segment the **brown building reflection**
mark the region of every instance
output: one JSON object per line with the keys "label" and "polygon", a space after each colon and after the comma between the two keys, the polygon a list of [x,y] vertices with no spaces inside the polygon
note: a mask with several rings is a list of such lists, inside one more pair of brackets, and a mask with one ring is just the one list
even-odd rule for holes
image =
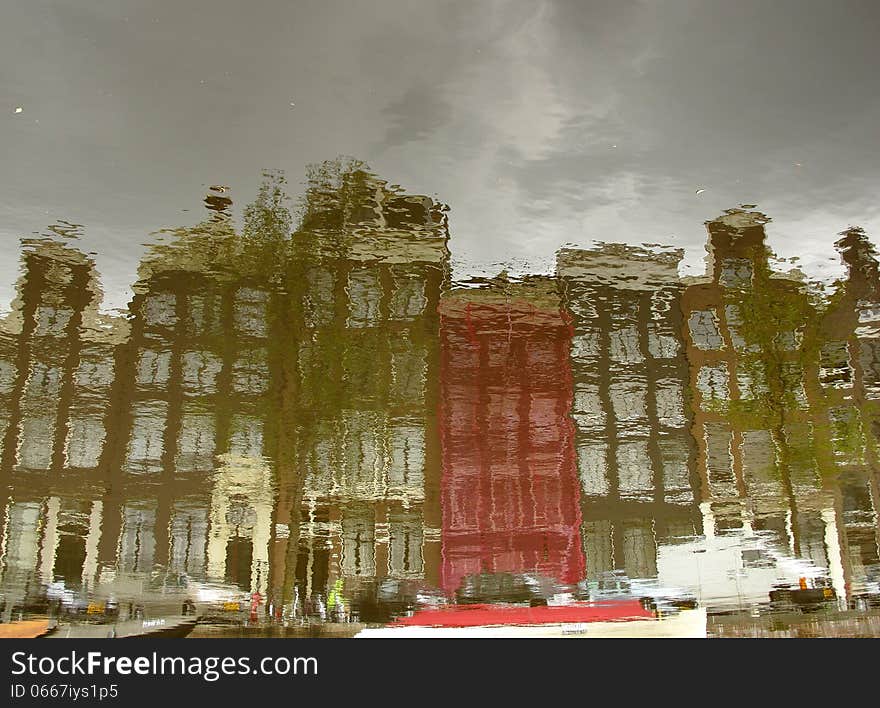
{"label": "brown building reflection", "polygon": [[586,580],[603,584],[614,583],[621,574],[630,579],[649,579],[657,576],[657,547],[699,532],[695,503],[694,450],[689,431],[688,367],[681,336],[681,287],[676,269],[683,252],[665,252],[605,243],[595,250],[562,249],[557,256],[557,270],[566,306],[573,318],[571,357],[574,385],[572,415],[576,428],[578,469],[583,488],[583,541],[587,562]]}
{"label": "brown building reflection", "polygon": [[878,466],[878,441],[880,413],[880,282],[876,253],[863,231],[852,228],[843,233],[836,246],[847,269],[847,278],[835,294],[818,326],[819,341],[818,384],[811,392],[815,410],[814,426],[822,437],[821,460],[834,495],[834,509],[841,548],[843,579],[848,594],[857,598],[875,590],[880,577],[880,522],[877,515],[880,496],[880,470]]}
{"label": "brown building reflection", "polygon": [[849,279],[827,300],[812,293],[796,272],[786,273],[771,269],[764,228],[767,218],[758,212],[735,209],[708,223],[709,270],[706,278],[689,286],[682,297],[695,415],[692,429],[698,452],[697,467],[702,483],[701,508],[706,536],[729,529],[769,533],[794,554],[826,569],[839,597],[844,603],[852,592],[854,568],[847,524],[843,496],[874,538],[868,561],[874,568],[861,572],[862,580],[877,573],[876,548],[877,514],[869,490],[876,482],[875,465],[868,451],[877,445],[863,420],[867,403],[862,381],[857,381],[850,362],[862,360],[869,369],[876,358],[869,342],[860,349],[855,323],[860,307],[854,292],[876,289],[876,268],[864,247],[858,256],[851,240],[839,244],[850,263]]}
{"label": "brown building reflection", "polygon": [[[727,214],[708,224],[710,264],[707,282],[689,285],[683,299],[696,417],[693,428],[704,492],[702,501],[708,503],[706,521],[717,528],[740,527],[744,523],[757,523],[759,528],[769,524],[782,533],[793,506],[795,483],[803,496],[818,488],[817,471],[809,466],[809,455],[797,454],[810,445],[811,432],[805,428],[807,400],[804,385],[807,362],[804,336],[813,311],[800,283],[770,271],[762,215],[738,210]],[[774,449],[787,458],[777,467]]]}
{"label": "brown building reflection", "polygon": [[22,260],[23,270],[16,309],[3,321],[0,336],[0,391],[2,401],[0,474],[3,484],[3,558],[4,618],[8,619],[13,607],[58,578],[74,588],[93,586],[98,565],[98,543],[103,510],[101,486],[95,473],[106,438],[105,425],[109,389],[114,377],[112,351],[121,330],[97,313],[100,295],[92,261],[78,251],[49,240],[37,239],[23,242]]}

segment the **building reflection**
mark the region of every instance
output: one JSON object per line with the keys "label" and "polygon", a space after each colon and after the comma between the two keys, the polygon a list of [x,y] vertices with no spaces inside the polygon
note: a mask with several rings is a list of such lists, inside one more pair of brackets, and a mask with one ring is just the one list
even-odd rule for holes
{"label": "building reflection", "polygon": [[175,230],[143,260],[127,317],[99,317],[100,296],[91,262],[76,250],[47,241],[25,245],[20,299],[2,334],[3,473],[11,492],[5,502],[3,572],[7,613],[51,587],[137,598],[152,589],[199,583],[237,587],[292,615],[326,604],[327,589],[342,581],[336,596],[373,602],[382,582],[435,581],[439,574],[439,452],[436,421],[438,348],[437,303],[449,270],[444,208],[427,198],[402,194],[355,164],[330,163],[312,171],[302,227],[291,235],[280,176],[269,175],[256,202],[246,207],[243,231],[234,229],[226,188],[213,188],[206,201],[211,216],[193,228]]}
{"label": "building reflection", "polygon": [[574,383],[572,415],[577,431],[577,460],[584,493],[583,542],[587,560],[586,580],[601,585],[617,582],[621,575],[626,579],[657,577],[657,544],[674,543],[677,538],[691,537],[699,531],[695,503],[697,481],[693,475],[694,446],[688,430],[692,416],[688,403],[688,367],[682,340],[681,305],[682,289],[677,270],[682,252],[653,252],[640,248],[606,244],[592,251],[564,249],[557,256],[557,273],[574,326],[571,355]]}
{"label": "building reflection", "polygon": [[532,278],[513,284],[503,276],[481,287],[458,288],[445,295],[441,303],[442,364],[441,368],[442,490],[442,586],[445,591],[479,599],[499,594],[510,576],[533,575],[535,581],[574,585],[584,577],[584,558],[580,540],[581,515],[579,485],[575,464],[574,431],[570,416],[572,389],[570,360],[571,328],[553,278]]}
{"label": "building reflection", "polygon": [[[841,496],[853,478],[863,491],[857,504],[873,539],[872,575],[876,576],[877,513],[865,486],[876,477],[864,451],[877,443],[867,440],[862,415],[853,395],[847,350],[855,336],[852,320],[858,308],[847,293],[866,288],[857,274],[871,272],[870,257],[864,249],[855,267],[850,263],[849,279],[826,301],[811,295],[796,272],[785,273],[771,269],[763,225],[769,220],[758,212],[735,208],[709,223],[709,267],[707,277],[688,286],[682,298],[694,415],[692,430],[697,447],[697,469],[701,480],[703,532],[706,537],[737,529],[746,535],[758,533],[825,572],[840,601],[845,604],[853,590],[853,565],[845,549],[849,542]],[[766,554],[756,551],[739,557],[740,568],[759,567],[767,563]],[[844,249],[844,260],[857,257]]]}
{"label": "building reflection", "polygon": [[4,621],[31,607],[116,604],[126,613],[145,603],[176,604],[185,596],[207,603],[225,598],[252,604],[259,621],[343,620],[384,621],[421,600],[471,602],[548,599],[561,593],[602,594],[637,583],[694,591],[709,609],[748,608],[765,601],[773,583],[806,575],[833,589],[842,608],[872,601],[880,582],[877,436],[880,431],[880,265],[865,233],[851,228],[835,243],[848,275],[826,292],[809,286],[798,273],[774,267],[765,236],[766,216],[748,208],[732,209],[707,224],[709,269],[703,278],[680,278],[681,251],[614,244],[558,251],[555,274],[451,283],[446,208],[428,197],[406,194],[353,161],[332,161],[311,169],[295,230],[283,175],[269,172],[238,228],[226,186],[211,187],[202,223],[164,233],[142,261],[126,314],[103,315],[98,274],[91,259],[58,237],[24,240],[16,302],[0,324],[0,461],[3,524],[0,577]]}
{"label": "building reflection", "polygon": [[[314,178],[299,240],[294,278],[303,285],[298,326],[296,381],[299,392],[297,465],[303,476],[294,510],[278,522],[288,525],[289,586],[304,600],[324,593],[332,608],[345,613],[353,608],[363,620],[382,615],[380,599],[396,600],[421,584],[435,585],[439,576],[439,446],[437,422],[439,347],[437,306],[449,274],[445,209],[427,197],[406,196],[360,169]],[[285,590],[284,602],[294,602],[294,611],[309,611]]]}
{"label": "building reflection", "polygon": [[49,240],[35,239],[22,242],[23,273],[16,310],[3,322],[0,385],[3,397],[2,442],[0,469],[3,478],[4,536],[3,558],[4,618],[8,619],[13,608],[58,579],[74,587],[89,587],[94,584],[98,561],[98,543],[103,510],[100,488],[91,472],[97,467],[105,436],[106,400],[114,375],[112,357],[115,333],[97,312],[98,285],[93,263],[82,253]]}
{"label": "building reflection", "polygon": [[[819,385],[812,388],[815,428],[821,433],[823,469],[834,501],[833,510],[840,548],[842,572],[846,592],[858,598],[876,592],[880,576],[880,528],[878,524],[877,505],[880,494],[880,469],[878,465],[878,415],[880,408],[880,281],[875,251],[863,231],[854,228],[847,230],[836,244],[849,275],[819,323]],[[826,515],[830,520],[833,511],[827,510]]]}

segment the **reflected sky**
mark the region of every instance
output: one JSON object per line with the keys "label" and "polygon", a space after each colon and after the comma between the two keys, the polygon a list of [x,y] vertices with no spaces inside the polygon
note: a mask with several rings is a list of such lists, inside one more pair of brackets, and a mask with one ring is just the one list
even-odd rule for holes
{"label": "reflected sky", "polygon": [[[880,220],[873,198],[877,147],[876,6],[869,2],[544,2],[422,3],[257,2],[246,7],[233,3],[44,2],[39,0],[5,7],[0,39],[0,85],[4,86],[0,146],[5,158],[0,184],[0,235],[6,247],[60,219],[84,225],[77,247],[94,255],[106,292],[104,308],[124,309],[145,245],[156,227],[197,221],[185,213],[216,182],[226,185],[239,208],[256,194],[261,169],[281,169],[300,176],[305,165],[336,154],[355,155],[409,189],[450,203],[454,278],[510,271],[552,272],[554,251],[565,243],[584,247],[595,240],[635,244],[660,242],[686,249],[681,272],[703,273],[704,222],[734,204],[756,204],[774,219],[767,227],[768,241],[779,257],[800,257],[799,266],[817,279],[843,275],[838,260],[825,252],[830,239],[853,223],[877,234]],[[9,257],[0,261],[3,308],[11,301],[18,263]]]}

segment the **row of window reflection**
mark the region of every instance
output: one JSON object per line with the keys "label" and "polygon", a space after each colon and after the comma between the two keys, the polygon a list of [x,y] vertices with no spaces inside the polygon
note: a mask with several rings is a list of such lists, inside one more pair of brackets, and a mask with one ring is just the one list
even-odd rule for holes
{"label": "row of window reflection", "polygon": [[[95,580],[102,515],[102,502],[79,502],[52,497],[44,501],[17,501],[6,508],[10,541],[4,549],[3,584],[20,583],[25,577],[37,574],[46,582],[62,579],[71,585]],[[173,502],[168,529],[168,570],[196,578],[229,576],[230,552],[248,545],[251,573],[236,579],[246,586],[268,555],[264,547],[270,540],[265,520],[248,504],[226,510],[226,534],[217,539],[217,513],[192,498]],[[392,577],[418,577],[424,570],[423,546],[428,537],[419,511],[394,510],[381,522],[373,508],[361,504],[343,508],[340,522],[316,524],[309,520],[301,524],[300,536],[312,547],[339,539],[341,571],[347,576],[374,576],[377,572],[378,546],[387,546],[388,572]],[[665,521],[661,539],[652,518],[584,521],[581,534],[588,578],[599,579],[621,568],[631,578],[656,577],[658,557],[666,545],[693,536],[694,526],[688,521]],[[154,502],[133,502],[125,504],[120,511],[122,528],[116,545],[115,573],[148,573],[155,570],[157,509]],[[843,480],[841,520],[847,530],[849,553],[860,565],[877,562],[876,542],[871,533],[862,540],[858,533],[862,526],[870,531],[874,517],[869,485],[858,475]],[[825,525],[818,510],[802,509],[794,520],[783,510],[765,510],[753,518],[758,528],[783,540],[792,533],[789,524],[797,522],[801,556],[811,558],[819,567],[828,567],[824,541]],[[715,506],[714,511],[723,527],[736,528],[740,508]],[[763,567],[761,554],[742,554],[746,567]],[[276,529],[276,539],[288,537]],[[310,516],[310,509],[304,509],[303,518]]]}
{"label": "row of window reflection", "polygon": [[690,479],[690,450],[686,440],[681,437],[667,437],[655,441],[656,451],[652,450],[652,443],[649,439],[631,440],[618,442],[611,454],[608,442],[603,440],[585,440],[580,442],[577,450],[582,487],[585,493],[592,496],[608,496],[614,488],[620,498],[651,502],[662,489],[662,497],[666,502],[676,504],[689,504],[694,500]]}
{"label": "row of window reflection", "polygon": [[[380,273],[375,269],[355,269],[349,273],[345,282],[345,325],[350,328],[373,327],[384,321],[409,321],[424,314],[427,303],[424,279],[410,275],[397,275],[390,293],[386,292]],[[308,271],[305,277],[307,289],[302,301],[303,320],[306,327],[314,328],[328,325],[335,320],[337,311],[336,277],[331,271],[315,268]],[[268,336],[270,297],[269,292],[252,288],[239,288],[235,293],[231,311],[231,331],[242,337],[263,338]],[[186,297],[186,331],[192,336],[226,333],[222,320],[223,303],[220,295],[200,295]],[[177,294],[170,292],[152,292],[145,297],[139,309],[145,326],[149,329],[167,329],[176,327],[179,318]],[[72,310],[58,311],[53,315],[48,311],[52,308],[41,308],[39,322],[46,322],[37,328],[36,334],[63,336]],[[67,320],[62,316],[60,312],[67,312]]]}
{"label": "row of window reflection", "polygon": [[[785,426],[780,439],[767,430],[735,430],[726,421],[711,421],[703,424],[703,444],[706,458],[705,464],[709,485],[709,495],[714,498],[727,498],[739,496],[739,488],[735,473],[734,455],[739,456],[747,495],[756,498],[775,499],[783,504],[786,493],[782,482],[784,469],[793,489],[812,493],[820,489],[822,482],[813,452],[816,432],[811,422],[790,423]],[[857,411],[847,407],[832,408],[829,417],[831,421],[830,443],[835,461],[848,465],[863,465],[865,461],[865,443]]]}
{"label": "row of window reflection", "polygon": [[[649,325],[645,337],[635,325],[625,327],[613,327],[608,334],[608,356],[613,363],[631,365],[646,362],[644,351],[654,360],[664,360],[676,358],[681,350],[678,339],[672,331]],[[600,329],[590,328],[585,323],[572,338],[572,358],[578,363],[589,363],[600,358],[603,344]]]}
{"label": "row of window reflection", "polygon": [[[50,497],[44,501],[19,501],[9,504],[6,510],[8,542],[3,550],[3,585],[20,584],[29,576],[38,575],[46,584],[60,579],[73,586],[95,582],[98,574],[98,552],[104,510],[100,501],[89,503]],[[195,499],[184,499],[173,502],[167,532],[168,553],[166,571],[173,573],[184,573],[192,579],[227,579],[251,588],[256,566],[268,564],[268,547],[271,539],[269,517],[256,505],[245,502],[228,506],[222,519],[217,516],[217,510]],[[396,578],[419,577],[423,572],[426,535],[421,511],[398,509],[389,511],[385,521],[379,521],[373,507],[353,505],[343,509],[340,522],[323,525],[318,529],[310,522],[301,523],[300,539],[310,545],[318,545],[324,536],[331,544],[333,536],[339,540],[342,570],[346,576],[375,576],[377,572],[377,547],[386,546],[388,550],[387,573]],[[131,501],[119,509],[121,526],[117,541],[114,574],[150,573],[156,570],[158,509],[154,501]],[[249,572],[230,578],[230,547],[243,544],[249,546]],[[279,541],[287,536],[275,533]]]}
{"label": "row of window reflection", "polygon": [[[391,468],[417,468],[423,463],[424,445],[422,428],[415,426],[390,426],[372,419],[377,414],[363,413],[364,419],[353,417],[344,424],[327,423],[316,436],[318,441],[313,455],[316,460],[339,459],[346,480],[368,479],[381,466],[376,460],[391,460]],[[161,468],[169,404],[163,401],[139,401],[133,407],[127,458],[130,469],[153,471]],[[188,404],[182,410],[176,466],[181,470],[210,469],[215,451],[215,418],[208,410]],[[75,468],[97,467],[106,436],[103,417],[97,412],[90,415],[75,414],[68,420],[65,453],[67,466]],[[32,469],[48,469],[52,462],[53,446],[46,443],[55,439],[55,417],[52,409],[40,415],[29,415],[22,420],[18,461],[20,466]],[[829,407],[830,438],[835,456],[856,462],[864,458],[864,429],[858,409],[845,405]],[[612,391],[612,407],[617,416],[619,439],[640,438],[650,431],[645,426],[625,424],[645,420],[644,391]],[[576,391],[573,417],[582,438],[605,438],[604,417],[596,389],[581,383]],[[243,456],[262,456],[262,421],[234,414],[228,450]],[[682,425],[680,391],[672,389],[669,399],[674,402],[676,415],[657,415],[660,421],[676,426]],[[514,406],[498,411],[496,416],[507,427],[517,420],[520,411]],[[559,429],[551,425],[545,442],[552,445],[558,441]],[[547,420],[553,420],[557,401],[547,398]],[[541,428],[536,428],[530,443],[535,450],[540,448]],[[658,414],[666,411],[665,396],[657,396]],[[453,433],[457,424],[468,426],[468,421],[462,418],[450,422]],[[532,414],[540,408],[540,398],[532,401]],[[699,383],[701,392],[718,390]],[[704,367],[701,372],[716,372],[716,368]],[[398,458],[406,463],[398,466]]]}
{"label": "row of window reflection", "polygon": [[[826,386],[848,386],[852,379],[852,368],[845,342],[830,342],[822,346],[821,379]],[[265,318],[266,294],[243,288],[247,295],[236,309],[236,331],[246,336],[267,337]],[[691,338],[697,348],[707,352],[725,348],[715,310],[698,310],[690,313],[687,323]],[[637,364],[645,361],[639,330],[634,326],[612,329],[609,334],[611,361],[622,364]],[[363,271],[366,275],[355,277],[352,293],[374,292],[374,297],[355,300],[348,321],[349,327],[372,326],[378,323],[378,294],[364,285],[368,276],[378,278],[372,271]],[[169,378],[170,352],[148,351],[141,352],[137,372],[138,384],[163,384]],[[209,352],[188,352],[184,357],[184,379],[198,387],[204,375],[207,379],[204,385],[210,386],[221,366]],[[170,293],[148,295],[144,308],[146,323],[170,326],[174,320],[169,313],[174,309],[175,295]],[[651,326],[647,334],[647,350],[654,359],[674,358],[679,352],[678,341],[672,333],[664,333]],[[572,340],[572,358],[584,362],[600,357],[601,340],[597,331],[588,329],[575,335]],[[397,290],[405,305],[398,312],[402,320],[422,314],[425,303],[423,284],[407,280],[407,286]],[[880,386],[880,359],[877,339],[861,339],[859,356],[861,368],[868,371],[871,386]],[[38,307],[38,334],[44,331],[63,336],[72,311]],[[106,385],[112,375],[112,363],[84,361],[77,373],[79,385]],[[737,331],[739,317],[734,305],[728,305],[726,321],[734,349],[738,351],[756,351],[755,345],[747,346]],[[41,372],[37,364],[30,379],[34,395],[54,395],[51,370]],[[9,362],[0,362],[0,393],[11,389],[14,372]],[[783,349],[791,351],[800,345],[800,332],[780,332],[777,338]],[[193,300],[204,303],[204,298],[198,297]]]}
{"label": "row of window reflection", "polygon": [[627,377],[612,381],[608,386],[607,394],[610,401],[610,411],[603,405],[600,384],[579,381],[575,386],[572,410],[572,416],[579,430],[586,431],[601,431],[606,424],[609,413],[613,416],[620,433],[626,435],[628,431],[643,432],[648,428],[649,394],[654,396],[653,412],[659,425],[669,428],[679,428],[686,425],[684,395],[682,385],[670,377],[654,382],[653,391],[649,391],[647,380],[632,373]]}
{"label": "row of window reflection", "polygon": [[[406,321],[422,315],[427,304],[424,280],[414,276],[399,277],[388,298],[387,315],[382,314],[382,303],[386,298],[380,275],[376,270],[362,269],[349,272],[345,288],[347,303],[346,327],[373,327],[384,319]],[[235,293],[232,308],[232,328],[241,337],[266,338],[268,334],[269,292],[253,288],[239,288]],[[304,321],[307,327],[327,326],[335,317],[336,307],[335,276],[327,270],[312,269],[305,275],[308,288],[303,300]],[[218,295],[191,295],[186,298],[186,331],[194,337],[222,332],[222,298]],[[178,296],[172,292],[153,292],[146,296],[140,306],[140,313],[146,328],[172,329],[178,324]],[[74,311],[67,307],[40,305],[35,309],[33,337],[66,337]]]}
{"label": "row of window reflection", "polygon": [[[314,447],[306,454],[309,461],[308,489],[374,498],[383,489],[403,489],[419,493],[423,486],[424,450],[424,424],[409,419],[393,420],[382,414],[353,411],[347,420],[322,422],[314,435]],[[134,405],[124,467],[131,473],[156,473],[163,469],[167,426],[168,404],[163,401],[144,401]],[[179,472],[209,471],[215,468],[218,445],[215,417],[200,407],[189,404],[181,412],[174,467]],[[71,417],[64,449],[66,467],[83,469],[97,468],[103,452],[106,434],[102,417]],[[55,417],[26,417],[21,424],[21,441],[18,452],[18,465],[26,469],[45,470],[52,465],[53,447],[45,442],[54,440]],[[258,458],[264,454],[262,419],[237,413],[231,417],[230,430],[224,452],[237,457]]]}
{"label": "row of window reflection", "polygon": [[[724,317],[720,319],[716,309],[696,310],[689,312],[687,325],[691,340],[697,349],[705,351],[719,351],[727,348],[721,329],[726,328],[734,351],[741,353],[755,353],[761,351],[756,341],[748,344],[742,332],[743,320],[738,307],[733,304],[726,304],[723,309]],[[782,331],[775,333],[773,344],[784,351],[794,351],[802,345],[803,335],[801,331]]]}

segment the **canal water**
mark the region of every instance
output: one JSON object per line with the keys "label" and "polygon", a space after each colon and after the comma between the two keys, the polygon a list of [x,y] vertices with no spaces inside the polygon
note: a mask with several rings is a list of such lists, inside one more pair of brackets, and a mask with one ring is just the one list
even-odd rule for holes
{"label": "canal water", "polygon": [[550,628],[568,634],[756,636],[865,636],[880,632],[880,276],[877,147],[876,9],[871,4],[668,2],[309,3],[76,3],[39,1],[8,8],[0,35],[3,170],[0,179],[0,621],[42,619],[94,634],[101,626],[175,627],[197,617],[195,636],[344,636],[381,631],[519,634]]}

